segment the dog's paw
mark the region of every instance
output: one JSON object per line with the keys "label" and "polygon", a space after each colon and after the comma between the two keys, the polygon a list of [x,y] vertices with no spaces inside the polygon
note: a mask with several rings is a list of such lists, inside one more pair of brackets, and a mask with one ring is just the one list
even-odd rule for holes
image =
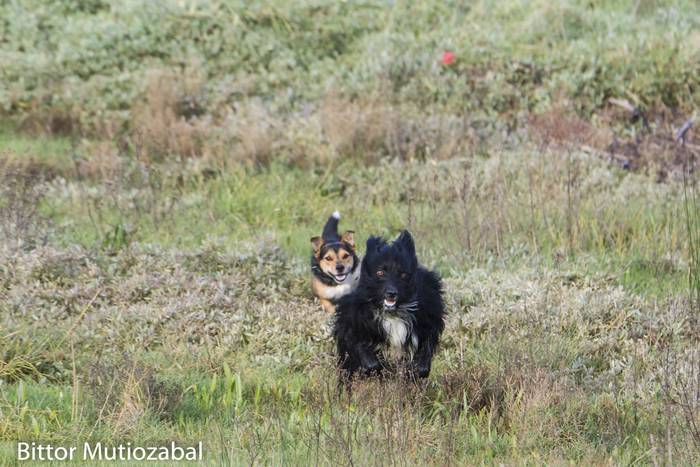
{"label": "dog's paw", "polygon": [[428,377],[430,373],[431,368],[431,364],[425,364],[419,363],[414,365],[411,369],[411,374],[414,378],[419,379],[423,379]]}
{"label": "dog's paw", "polygon": [[416,372],[419,378],[426,378],[429,376],[430,372],[430,366],[428,365],[419,365],[416,370]]}
{"label": "dog's paw", "polygon": [[381,369],[382,371],[381,364],[377,361],[376,360],[371,362],[367,362],[367,364],[362,367],[363,373],[367,376],[376,376],[380,374],[381,374]]}

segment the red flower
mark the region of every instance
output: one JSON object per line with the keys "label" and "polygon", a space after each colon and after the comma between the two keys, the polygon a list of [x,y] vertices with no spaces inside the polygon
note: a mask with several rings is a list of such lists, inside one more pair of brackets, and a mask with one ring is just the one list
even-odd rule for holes
{"label": "red flower", "polygon": [[453,64],[456,58],[456,56],[453,52],[447,51],[445,51],[442,56],[441,60],[440,61],[441,64],[447,66]]}

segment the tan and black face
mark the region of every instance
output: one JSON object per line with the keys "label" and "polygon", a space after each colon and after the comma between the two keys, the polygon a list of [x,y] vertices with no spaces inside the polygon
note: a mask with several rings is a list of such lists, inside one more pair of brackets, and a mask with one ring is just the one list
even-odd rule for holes
{"label": "tan and black face", "polygon": [[340,242],[330,243],[324,243],[319,237],[315,237],[311,240],[316,258],[322,271],[334,279],[336,283],[341,284],[347,280],[355,265],[355,256],[352,249],[354,246],[353,233],[349,231],[343,234]]}

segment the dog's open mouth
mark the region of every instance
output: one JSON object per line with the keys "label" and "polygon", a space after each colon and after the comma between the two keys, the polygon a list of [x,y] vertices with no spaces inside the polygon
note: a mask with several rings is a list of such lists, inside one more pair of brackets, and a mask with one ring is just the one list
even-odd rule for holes
{"label": "dog's open mouth", "polygon": [[344,281],[346,279],[347,275],[348,274],[339,274],[337,275],[333,275],[334,278],[336,282],[340,283]]}
{"label": "dog's open mouth", "polygon": [[384,298],[384,304],[385,308],[393,308],[396,306],[397,300],[394,298]]}

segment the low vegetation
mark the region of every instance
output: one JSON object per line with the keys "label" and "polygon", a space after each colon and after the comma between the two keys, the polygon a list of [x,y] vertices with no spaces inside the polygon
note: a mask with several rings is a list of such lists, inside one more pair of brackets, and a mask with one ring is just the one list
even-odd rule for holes
{"label": "low vegetation", "polygon": [[[0,2],[0,166],[0,460],[14,464],[16,440],[153,444],[203,441],[208,464],[611,464],[695,465],[700,461],[700,362],[697,158],[700,148],[692,118],[700,100],[700,9],[692,1],[538,2],[315,2],[115,2],[84,0],[77,2]],[[359,382],[350,396],[337,388],[328,318],[310,295],[308,266],[309,241],[334,209],[342,211],[342,226],[356,230],[361,245],[369,234],[392,236],[405,227],[415,235],[420,259],[444,275],[449,319],[430,380],[414,385],[391,379]],[[455,61],[441,61],[444,51],[454,52]]]}

